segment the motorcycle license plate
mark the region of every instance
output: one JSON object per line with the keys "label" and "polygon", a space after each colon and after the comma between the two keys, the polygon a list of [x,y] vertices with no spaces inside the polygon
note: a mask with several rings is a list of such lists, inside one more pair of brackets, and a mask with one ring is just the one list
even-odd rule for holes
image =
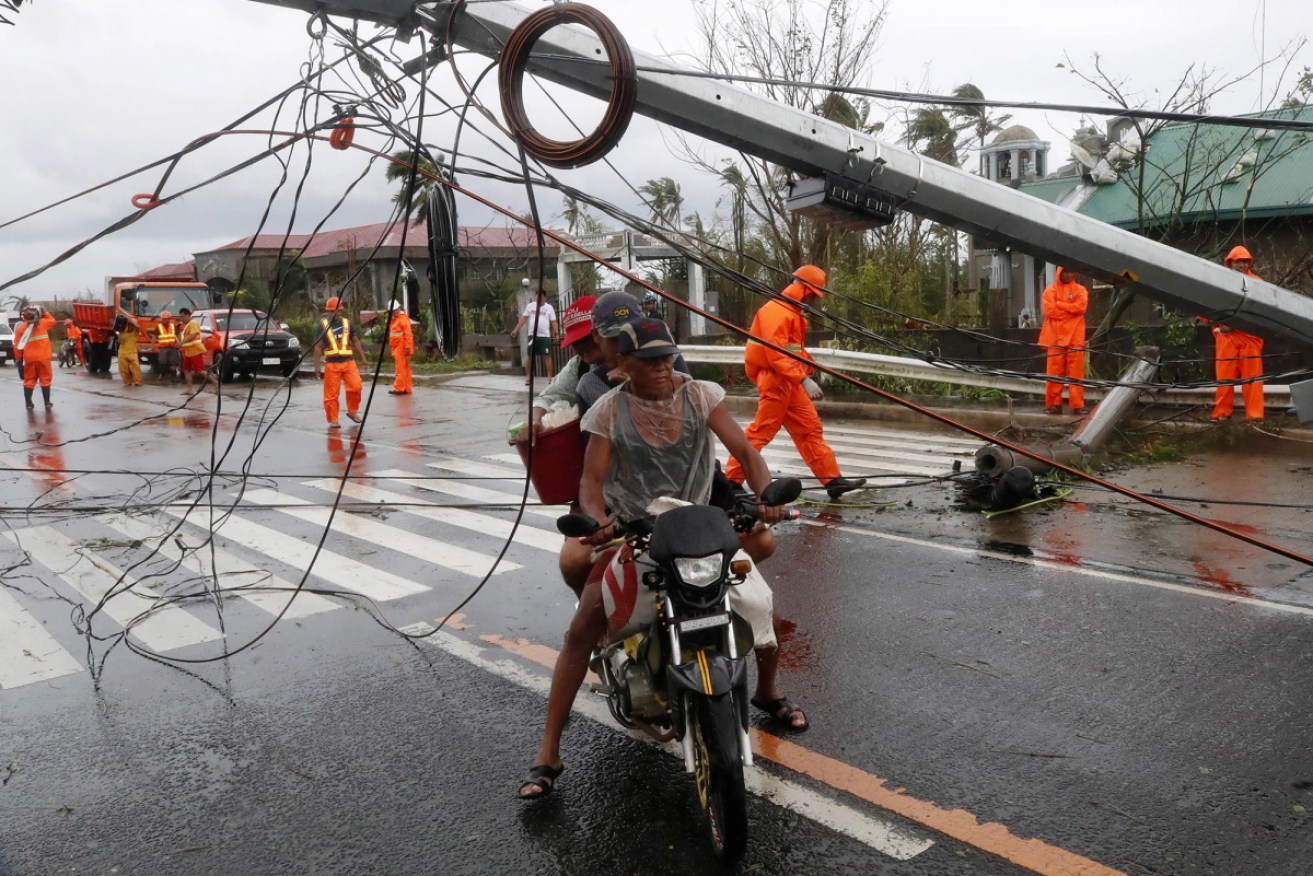
{"label": "motorcycle license plate", "polygon": [[267,357],[262,360],[263,365],[279,365],[281,360],[277,357]]}
{"label": "motorcycle license plate", "polygon": [[713,616],[682,621],[679,624],[680,633],[684,633],[726,625],[729,623],[729,613]]}

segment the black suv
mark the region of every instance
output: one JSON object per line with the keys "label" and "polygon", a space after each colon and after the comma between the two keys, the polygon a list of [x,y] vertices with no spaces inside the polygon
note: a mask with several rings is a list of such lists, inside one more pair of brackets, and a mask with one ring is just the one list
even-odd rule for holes
{"label": "black suv", "polygon": [[251,376],[263,369],[276,370],[285,377],[292,376],[297,369],[302,353],[299,339],[262,312],[244,309],[214,309],[193,312],[192,317],[197,320],[208,350],[213,350],[214,362],[221,381],[228,382],[238,373]]}

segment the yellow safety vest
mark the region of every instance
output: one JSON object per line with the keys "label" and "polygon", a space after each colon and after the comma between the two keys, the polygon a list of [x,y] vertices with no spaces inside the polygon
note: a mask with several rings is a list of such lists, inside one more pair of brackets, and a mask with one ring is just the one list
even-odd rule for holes
{"label": "yellow safety vest", "polygon": [[[204,355],[205,349],[203,338],[198,323],[197,325],[194,320],[189,322],[183,330],[183,338],[182,351],[183,355],[188,356]],[[195,326],[195,334],[188,336],[188,330]]]}
{"label": "yellow safety vest", "polygon": [[157,329],[158,333],[158,338],[157,342],[159,347],[173,347],[177,345],[177,336],[175,326],[172,322],[160,322]]}
{"label": "yellow safety vest", "polygon": [[325,359],[329,362],[354,361],[354,354],[351,343],[351,333],[348,321],[343,318],[336,326],[330,326],[328,319],[322,319],[321,324],[324,333]]}

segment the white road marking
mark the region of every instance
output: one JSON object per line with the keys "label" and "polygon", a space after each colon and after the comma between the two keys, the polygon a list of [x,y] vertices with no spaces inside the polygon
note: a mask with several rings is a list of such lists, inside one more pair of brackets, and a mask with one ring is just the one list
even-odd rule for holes
{"label": "white road marking", "polygon": [[1087,568],[1064,563],[930,541],[911,537],[812,520],[802,519],[802,524],[823,527],[873,538],[970,556],[997,560],[1099,579],[1138,585],[1231,603],[1235,603],[1287,613],[1313,616],[1313,607],[1274,602],[1257,598],[1210,590],[1194,586]]}
{"label": "white road marking", "polygon": [[[433,507],[412,507],[415,503],[430,505],[422,500],[399,493],[348,483],[344,487],[338,479],[328,479],[301,482],[303,486],[333,492],[341,488],[343,494],[357,501],[385,504],[399,502],[413,503],[409,507],[399,507],[398,511],[441,523],[504,539],[510,535],[512,521],[457,508]],[[560,534],[528,525],[522,521],[515,533],[515,542],[556,554],[560,550],[563,538]]]}
{"label": "white road marking", "polygon": [[84,669],[5,588],[0,587],[0,689],[8,689],[79,673]]}
{"label": "white road marking", "polygon": [[[909,860],[933,846],[935,841],[920,836],[899,824],[870,815],[826,797],[788,779],[768,774],[755,768],[745,771],[747,786],[751,792],[835,830],[897,860]],[[409,634],[431,633],[421,641],[544,697],[548,694],[550,678],[530,671],[512,660],[494,660],[484,656],[483,649],[448,632],[433,632],[432,625],[420,623],[402,629]],[[626,732],[616,725],[600,699],[585,695],[576,699],[573,711],[609,728],[618,733]],[[643,734],[635,731],[628,734],[631,738],[651,744],[682,760],[681,750],[673,743],[659,745]]]}
{"label": "white road marking", "polygon": [[[428,588],[396,575],[325,548],[319,552],[312,574],[337,588],[357,593],[377,601],[387,601],[426,592]],[[315,555],[315,542],[304,541],[242,518],[236,513],[226,518],[216,535],[243,547],[272,557],[295,568],[305,570]],[[207,532],[210,522],[194,513],[186,518],[189,526]],[[166,515],[183,520],[181,513],[165,510]]]}
{"label": "white road marking", "polygon": [[[951,460],[939,465],[910,465],[888,461],[882,458],[867,458],[872,454],[843,452],[833,447],[842,472],[864,472],[872,471],[914,475],[926,477],[943,475],[951,470]],[[786,449],[769,446],[760,453],[769,462],[775,460],[791,465],[802,462],[801,457],[790,447]]]}
{"label": "white road marking", "polygon": [[146,549],[153,549],[171,562],[181,561],[183,567],[208,579],[215,574],[225,594],[236,595],[275,617],[286,608],[285,619],[298,619],[341,607],[327,598],[308,592],[294,593],[295,585],[267,571],[253,567],[251,563],[215,546],[208,545],[197,550],[190,550],[184,555],[173,539],[164,539],[166,532],[137,518],[119,514],[102,516],[98,521],[133,539],[148,543]]}
{"label": "white road marking", "polygon": [[[509,493],[452,481],[415,480],[411,479],[406,482],[418,489],[453,496],[478,504],[514,507],[520,504],[521,496],[519,492]],[[526,507],[526,514],[554,519],[568,512],[568,506],[545,506],[533,504]],[[372,473],[377,477],[404,479],[412,478],[411,473],[401,470],[386,470]]]}
{"label": "white road marking", "polygon": [[[156,652],[222,639],[223,634],[188,613],[177,605],[157,605],[156,599],[146,595],[147,588],[131,576],[124,577],[116,567],[87,550],[80,550],[78,545],[59,532],[47,527],[34,527],[22,531],[21,545],[36,560],[52,570],[93,605],[100,602],[113,588],[116,594],[105,602],[102,612],[128,630],[128,635]],[[16,533],[5,533],[7,537],[19,542]]]}
{"label": "white road marking", "polygon": [[482,457],[488,460],[502,463],[519,469],[521,475],[518,479],[522,480],[524,473],[524,465],[517,453],[510,453],[504,452],[495,454],[487,454]]}
{"label": "white road marking", "polygon": [[950,468],[953,460],[966,460],[975,458],[973,453],[954,453],[946,452],[941,449],[916,450],[904,444],[891,445],[885,442],[876,442],[860,445],[835,442],[829,444],[837,455],[854,455],[905,461],[918,462],[928,465],[936,465],[941,469]]}
{"label": "white road marking", "polygon": [[[435,457],[428,457],[434,461],[426,462],[428,468],[455,472],[473,476],[508,480],[523,481],[526,473],[522,465],[517,470],[501,466],[495,466],[473,460],[468,460],[446,455],[440,455]],[[519,457],[515,455],[514,459],[519,463]]]}
{"label": "white road marking", "polygon": [[849,435],[863,438],[874,437],[894,439],[906,444],[930,447],[957,447],[956,452],[969,454],[985,443],[979,439],[967,436],[963,432],[963,437],[956,437],[943,434],[873,428],[858,428],[847,426],[836,426],[826,423],[823,428],[826,435]]}
{"label": "white road marking", "polygon": [[[495,557],[422,535],[418,535],[363,515],[340,511],[332,519],[333,530],[421,560],[438,567],[479,578],[483,577],[493,565]],[[278,491],[264,489],[246,491],[244,500],[261,505],[294,505],[303,507],[280,507],[277,511],[321,527],[329,525],[331,509]],[[496,574],[521,568],[518,564],[503,560],[497,565]]]}

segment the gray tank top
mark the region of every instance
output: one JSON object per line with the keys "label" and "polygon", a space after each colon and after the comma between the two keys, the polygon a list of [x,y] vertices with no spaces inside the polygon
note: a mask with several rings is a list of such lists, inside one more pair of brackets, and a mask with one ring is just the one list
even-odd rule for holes
{"label": "gray tank top", "polygon": [[708,422],[687,395],[693,380],[686,380],[676,390],[674,397],[668,402],[646,401],[622,390],[617,393],[616,421],[612,433],[613,449],[603,490],[605,498],[613,513],[626,518],[645,516],[647,505],[655,499],[668,495],[697,505],[709,502],[714,470],[714,447]]}

